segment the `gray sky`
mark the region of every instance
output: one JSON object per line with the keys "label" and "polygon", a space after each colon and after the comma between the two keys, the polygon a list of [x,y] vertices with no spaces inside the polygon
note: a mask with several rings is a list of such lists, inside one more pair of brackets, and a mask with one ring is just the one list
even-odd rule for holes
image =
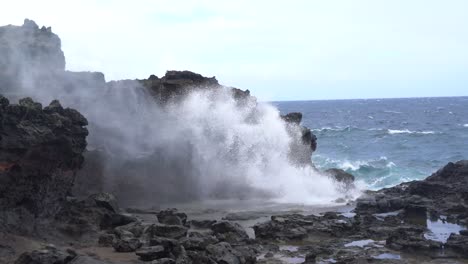
{"label": "gray sky", "polygon": [[468,0],[330,0],[238,0],[234,1],[214,0],[102,0],[56,1],[52,0],[30,1],[15,0],[3,3],[0,12],[0,24],[22,24],[24,18],[34,19],[39,25],[50,26],[61,38],[69,70],[89,70],[105,72],[107,80],[131,78],[147,78],[150,74],[163,75],[166,70],[191,70],[207,76],[215,76],[223,84],[249,90],[261,100],[289,100],[434,96],[468,96]]}

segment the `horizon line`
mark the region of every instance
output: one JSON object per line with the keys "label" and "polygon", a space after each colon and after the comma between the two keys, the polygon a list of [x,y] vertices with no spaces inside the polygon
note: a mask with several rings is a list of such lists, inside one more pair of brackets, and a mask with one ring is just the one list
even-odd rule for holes
{"label": "horizon line", "polygon": [[382,100],[403,99],[422,99],[443,98],[468,98],[468,95],[464,95],[460,96],[424,96],[404,97],[385,97],[365,98],[347,98],[327,99],[317,99],[291,100],[272,100],[258,101],[261,102],[300,102],[321,101],[339,101],[360,100]]}

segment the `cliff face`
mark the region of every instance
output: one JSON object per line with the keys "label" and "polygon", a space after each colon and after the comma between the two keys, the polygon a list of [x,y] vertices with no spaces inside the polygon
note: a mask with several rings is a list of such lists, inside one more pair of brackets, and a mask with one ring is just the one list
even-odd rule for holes
{"label": "cliff face", "polygon": [[26,19],[23,26],[14,26],[12,25],[0,27],[0,67],[3,71],[0,71],[0,88],[21,86],[28,81],[18,77],[26,74],[33,75],[44,73],[53,74],[58,71],[65,71],[65,59],[64,54],[61,49],[61,42],[58,36],[52,33],[51,28],[39,28],[36,23],[30,20]]}
{"label": "cliff face", "polygon": [[28,98],[20,100],[18,104],[12,104],[4,97],[0,96],[0,208],[4,211],[19,208],[25,209],[36,216],[50,216],[57,212],[61,204],[69,193],[75,178],[75,173],[83,164],[83,152],[86,147],[87,121],[77,110],[62,107],[58,101],[54,101],[45,108]]}

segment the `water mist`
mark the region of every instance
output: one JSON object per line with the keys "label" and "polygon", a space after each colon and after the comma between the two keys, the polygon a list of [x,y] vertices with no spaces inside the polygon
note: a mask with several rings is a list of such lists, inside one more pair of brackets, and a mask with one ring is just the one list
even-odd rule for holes
{"label": "water mist", "polygon": [[[343,196],[342,188],[330,178],[319,173],[310,166],[297,166],[289,159],[291,142],[296,138],[300,138],[300,126],[290,127],[281,118],[277,109],[270,104],[247,100],[241,103],[234,98],[229,88],[219,87],[215,89],[188,89],[188,93],[173,102],[160,104],[139,81],[122,81],[106,83],[101,73],[81,73],[64,71],[65,62],[60,47],[60,40],[48,29],[42,29],[45,39],[22,46],[14,45],[21,39],[31,40],[30,36],[37,26],[29,24],[13,35],[8,35],[0,48],[8,50],[9,57],[2,65],[9,65],[10,81],[2,84],[1,92],[14,101],[21,97],[29,96],[45,105],[54,99],[59,99],[64,106],[74,108],[81,112],[89,121],[88,151],[100,153],[100,172],[89,170],[82,176],[94,181],[101,178],[103,190],[117,193],[120,198],[128,203],[145,201],[146,205],[163,201],[185,201],[193,199],[266,199],[279,202],[317,204],[329,203]],[[40,46],[47,56],[38,57],[24,50]],[[88,154],[87,163],[93,162]],[[41,62],[45,62],[49,67],[43,67]]]}

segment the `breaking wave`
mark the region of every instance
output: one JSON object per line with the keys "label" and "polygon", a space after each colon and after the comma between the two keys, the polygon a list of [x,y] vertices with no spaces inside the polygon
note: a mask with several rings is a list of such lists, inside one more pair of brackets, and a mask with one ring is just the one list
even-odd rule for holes
{"label": "breaking wave", "polygon": [[390,135],[397,134],[416,134],[425,135],[436,134],[436,132],[432,131],[411,131],[407,129],[400,130],[396,130],[388,129],[388,134],[392,134]]}
{"label": "breaking wave", "polygon": [[364,181],[367,187],[371,189],[378,189],[392,186],[401,182],[415,179],[424,176],[424,173],[413,169],[404,168],[400,167],[395,163],[384,156],[376,159],[363,160],[333,159],[319,155],[315,155],[313,158],[315,166],[321,170],[325,170],[331,168],[338,168],[354,175],[358,179]]}
{"label": "breaking wave", "polygon": [[320,128],[312,129],[312,131],[320,134],[333,133],[347,132],[370,131],[376,132],[378,133],[391,135],[402,134],[427,135],[437,134],[440,132],[430,131],[414,131],[407,129],[398,129],[376,128],[367,128],[369,129],[360,128],[353,126],[339,127],[341,126],[336,126],[334,127],[324,127]]}

